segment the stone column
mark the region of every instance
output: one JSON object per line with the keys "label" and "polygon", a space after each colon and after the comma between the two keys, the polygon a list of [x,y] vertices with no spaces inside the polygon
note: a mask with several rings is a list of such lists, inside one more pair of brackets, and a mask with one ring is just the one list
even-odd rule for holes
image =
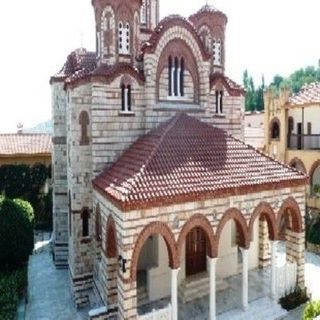
{"label": "stone column", "polygon": [[210,283],[209,310],[209,319],[211,320],[215,320],[216,318],[216,266],[217,258],[209,258],[209,265],[210,279]]}
{"label": "stone column", "polygon": [[299,233],[286,229],[286,251],[287,261],[293,263],[297,263],[297,285],[301,288],[305,288],[305,259],[304,255],[305,249],[305,236],[304,232]]}
{"label": "stone column", "polygon": [[172,316],[172,320],[178,320],[178,274],[180,270],[180,268],[178,269],[171,269],[171,298]]}
{"label": "stone column", "polygon": [[248,250],[243,248],[240,248],[242,253],[242,297],[242,307],[245,312],[247,310],[249,306],[248,301]]}
{"label": "stone column", "polygon": [[271,241],[271,297],[274,301],[277,297],[276,286],[276,269],[277,271],[276,265],[276,261],[277,247],[278,241]]}
{"label": "stone column", "polygon": [[266,220],[264,218],[263,220],[259,220],[259,268],[264,268],[270,265],[270,257],[269,238],[268,225]]}

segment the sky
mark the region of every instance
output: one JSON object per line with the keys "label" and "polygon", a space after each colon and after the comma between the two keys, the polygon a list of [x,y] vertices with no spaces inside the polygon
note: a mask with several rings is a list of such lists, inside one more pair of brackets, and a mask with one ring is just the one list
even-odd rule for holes
{"label": "sky", "polygon": [[[90,50],[95,50],[95,35],[93,11],[90,0],[17,0],[13,1],[0,1],[0,37],[1,41],[0,56],[0,112],[0,132],[15,132],[20,121],[26,129],[51,118],[51,92],[49,84],[49,78],[61,68],[68,54],[77,47],[84,47]],[[209,0],[207,1],[228,15],[228,21],[226,39],[226,74],[241,84],[244,69],[248,69],[258,85],[263,73],[268,84],[275,74],[288,75],[297,69],[309,65],[317,66],[320,58],[319,22],[320,0]],[[205,0],[160,0],[160,17],[170,14],[179,14],[187,17],[205,4]]]}

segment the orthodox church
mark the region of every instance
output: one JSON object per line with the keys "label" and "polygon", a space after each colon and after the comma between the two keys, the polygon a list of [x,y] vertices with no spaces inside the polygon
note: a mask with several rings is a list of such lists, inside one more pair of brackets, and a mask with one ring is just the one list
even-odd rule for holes
{"label": "orthodox church", "polygon": [[159,0],[92,0],[96,25],[96,52],[90,52],[82,48],[71,52],[60,72],[51,77],[53,122],[54,238],[53,249],[56,267],[69,269],[73,299],[77,307],[89,306],[93,295],[100,306],[89,314],[90,319],[149,319],[143,306],[161,301],[168,301],[168,315],[161,318],[177,320],[180,307],[200,297],[208,297],[209,320],[216,319],[216,300],[226,277],[241,274],[242,288],[241,305],[245,311],[249,305],[248,292],[249,288],[248,275],[251,270],[271,266],[270,295],[276,298],[276,276],[275,259],[280,230],[286,229],[287,261],[297,264],[296,284],[304,287],[304,225],[306,176],[243,143],[244,119],[244,89],[225,75],[226,37],[227,15],[207,4],[187,19],[174,14],[159,21]]}

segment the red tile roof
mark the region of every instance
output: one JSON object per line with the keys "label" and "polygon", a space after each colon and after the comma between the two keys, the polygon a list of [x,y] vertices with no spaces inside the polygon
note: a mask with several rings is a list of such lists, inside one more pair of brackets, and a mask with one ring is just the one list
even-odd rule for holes
{"label": "red tile roof", "polygon": [[295,170],[259,152],[253,148],[234,138],[222,130],[183,114],[177,115],[139,139],[129,148],[111,168],[106,170],[92,182],[96,189],[124,211],[158,206],[173,203],[192,201],[220,196],[245,193],[286,187],[296,185],[302,185],[306,183],[307,177]]}
{"label": "red tile roof", "polygon": [[37,155],[50,154],[52,149],[52,140],[50,135],[46,134],[25,134],[0,134],[0,156],[24,155]]}
{"label": "red tile roof", "polygon": [[319,81],[314,83],[308,84],[303,86],[299,92],[291,97],[290,98],[289,100],[290,104],[299,105],[316,103],[320,103],[320,85]]}
{"label": "red tile roof", "polygon": [[93,71],[96,67],[96,52],[88,52],[85,48],[80,48],[70,53],[65,64],[59,72],[51,78],[51,82],[54,81],[63,81],[71,76],[76,77],[76,76],[80,77],[85,75]]}

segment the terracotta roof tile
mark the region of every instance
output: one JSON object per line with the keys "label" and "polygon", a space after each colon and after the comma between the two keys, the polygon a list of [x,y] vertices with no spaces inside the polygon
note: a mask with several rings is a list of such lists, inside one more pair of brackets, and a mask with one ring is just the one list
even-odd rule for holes
{"label": "terracotta roof tile", "polygon": [[298,105],[314,103],[320,103],[320,82],[315,82],[303,86],[299,92],[291,97],[290,97],[289,101],[291,104]]}
{"label": "terracotta roof tile", "polygon": [[0,134],[0,156],[23,155],[49,154],[51,153],[52,149],[52,140],[50,135],[46,134]]}
{"label": "terracotta roof tile", "polygon": [[124,211],[139,208],[158,206],[163,204],[198,200],[202,198],[217,196],[243,188],[249,188],[254,193],[260,185],[267,190],[267,185],[275,188],[280,187],[281,182],[300,185],[306,183],[307,177],[291,168],[259,152],[255,149],[232,137],[222,130],[211,126],[184,114],[177,115],[139,139],[129,148],[111,168],[106,170],[93,181],[94,187],[117,205]]}
{"label": "terracotta roof tile", "polygon": [[85,49],[81,48],[74,51],[70,53],[65,64],[59,72],[51,78],[51,81],[61,81],[71,76],[75,77],[78,76],[82,76],[92,71],[96,68],[96,52],[89,52]]}

